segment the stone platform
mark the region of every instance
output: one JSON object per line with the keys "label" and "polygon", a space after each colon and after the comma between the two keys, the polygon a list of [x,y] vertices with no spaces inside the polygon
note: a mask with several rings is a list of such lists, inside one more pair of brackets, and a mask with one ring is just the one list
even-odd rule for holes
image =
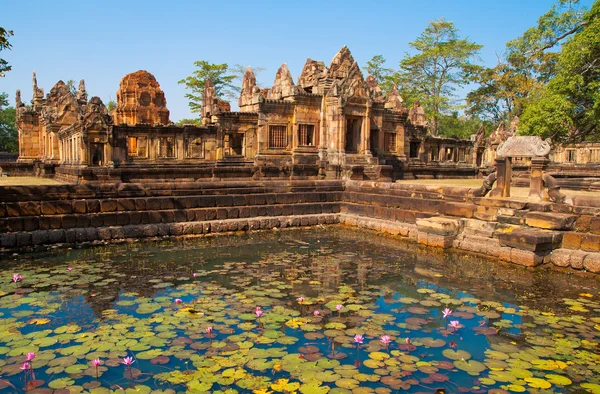
{"label": "stone platform", "polygon": [[532,267],[545,264],[600,273],[600,200],[587,196],[574,197],[575,205],[547,203],[531,203],[522,200],[472,197],[472,188],[359,181],[306,181],[272,181],[162,182],[24,187],[0,187],[0,247],[7,251],[42,245],[203,234],[331,224],[339,223],[389,233],[429,247],[461,250],[485,255],[492,258]]}

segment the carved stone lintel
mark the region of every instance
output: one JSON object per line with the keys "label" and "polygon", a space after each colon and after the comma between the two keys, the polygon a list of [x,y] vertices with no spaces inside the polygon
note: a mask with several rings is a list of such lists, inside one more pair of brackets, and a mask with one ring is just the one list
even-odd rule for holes
{"label": "carved stone lintel", "polygon": [[545,157],[550,153],[551,147],[551,139],[542,140],[539,136],[514,136],[509,138],[498,146],[497,151],[497,155],[500,157]]}

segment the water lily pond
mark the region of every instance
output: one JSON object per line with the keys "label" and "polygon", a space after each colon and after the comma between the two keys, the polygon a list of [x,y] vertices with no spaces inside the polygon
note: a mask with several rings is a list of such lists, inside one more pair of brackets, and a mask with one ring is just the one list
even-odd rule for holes
{"label": "water lily pond", "polygon": [[532,270],[462,254],[441,253],[368,233],[337,228],[257,233],[237,236],[140,242],[69,250],[60,248],[36,253],[2,256],[0,275],[0,388],[4,392],[54,393],[174,393],[178,392],[243,393],[436,393],[496,393],[600,393],[600,298],[598,277],[542,269]]}

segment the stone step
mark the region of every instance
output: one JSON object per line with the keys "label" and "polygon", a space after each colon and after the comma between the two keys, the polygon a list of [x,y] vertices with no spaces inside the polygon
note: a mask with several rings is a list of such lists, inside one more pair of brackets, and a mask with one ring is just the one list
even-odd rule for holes
{"label": "stone step", "polygon": [[432,218],[420,219],[416,220],[417,229],[420,231],[425,233],[446,236],[455,236],[461,231],[462,225],[460,219],[454,219],[446,217],[430,217]]}
{"label": "stone step", "polygon": [[514,231],[497,232],[495,236],[499,239],[501,246],[508,246],[523,250],[526,250],[536,252],[548,252],[555,248],[559,247],[562,241],[562,233],[558,232],[521,227],[513,230]]}
{"label": "stone step", "polygon": [[564,214],[552,212],[529,212],[526,216],[526,224],[531,227],[553,230],[571,230],[578,217],[577,215]]}
{"label": "stone step", "polygon": [[512,216],[498,215],[496,220],[500,223],[510,224],[515,225],[521,225],[525,224],[525,220],[523,218]]}

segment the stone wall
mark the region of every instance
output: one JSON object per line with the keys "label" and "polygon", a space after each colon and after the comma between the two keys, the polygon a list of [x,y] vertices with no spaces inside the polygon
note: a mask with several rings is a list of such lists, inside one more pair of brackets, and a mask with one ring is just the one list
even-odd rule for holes
{"label": "stone wall", "polygon": [[217,183],[205,182],[104,185],[74,185],[39,187],[1,187],[2,199],[0,206],[0,247],[9,249],[46,244],[83,242],[176,235],[203,234],[228,231],[240,231],[338,223],[339,203],[343,187],[340,181],[322,182],[307,182],[221,182]]}
{"label": "stone wall", "polygon": [[478,253],[501,260],[530,267],[547,264],[600,273],[600,199],[591,197],[573,197],[575,205],[548,203],[532,203],[510,199],[482,198],[472,197],[473,189],[464,188],[347,181],[341,208],[340,222],[353,226],[363,227],[404,237],[423,245],[447,249],[451,248]]}
{"label": "stone wall", "polygon": [[340,223],[391,234],[428,247],[466,251],[517,264],[532,267],[545,264],[600,273],[600,198],[574,197],[575,205],[547,203],[531,203],[514,199],[485,198],[473,197],[473,189],[464,188],[358,181],[234,181],[206,182],[166,182],[0,188],[0,247],[7,250],[46,244],[86,242],[164,236],[177,236]]}

